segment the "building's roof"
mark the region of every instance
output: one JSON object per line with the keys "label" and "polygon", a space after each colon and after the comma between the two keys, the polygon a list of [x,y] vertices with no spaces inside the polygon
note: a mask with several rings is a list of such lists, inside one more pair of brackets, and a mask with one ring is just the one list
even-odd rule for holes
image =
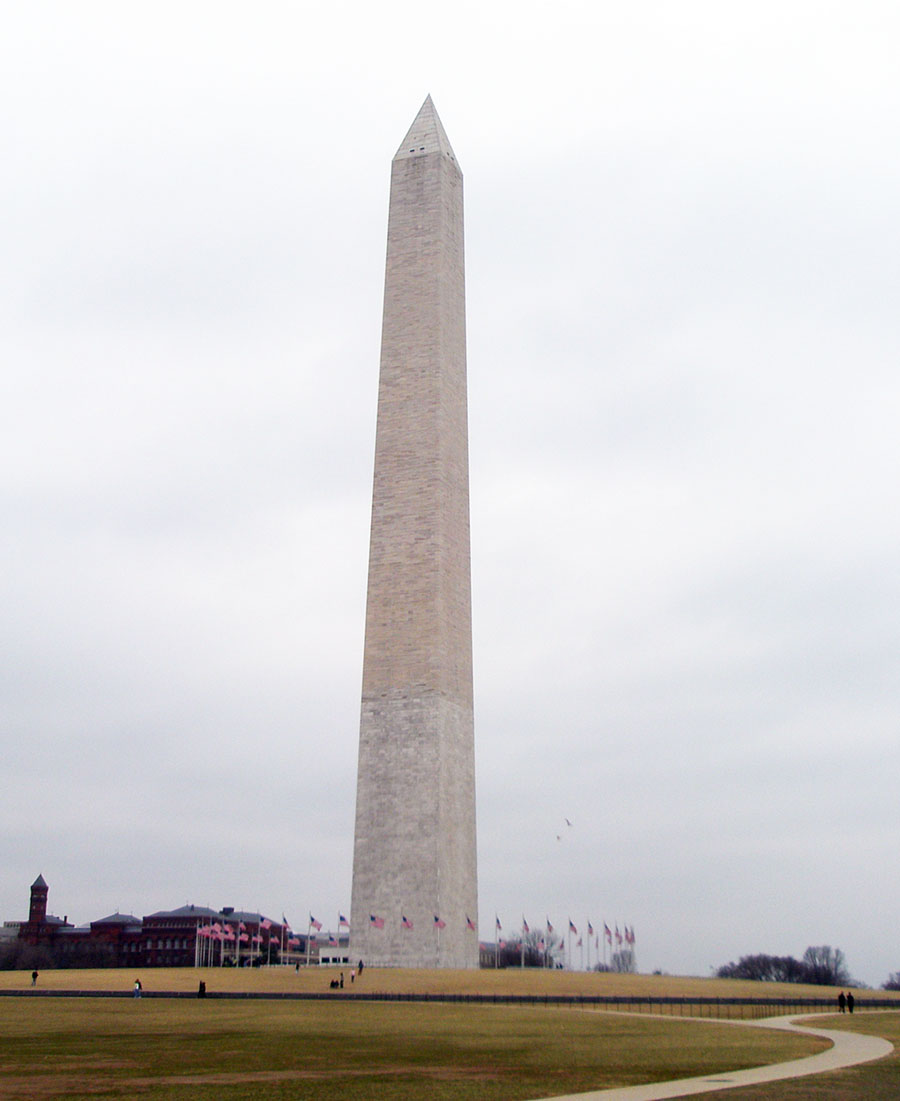
{"label": "building's roof", "polygon": [[58,930],[59,937],[90,937],[91,929],[89,925],[83,925],[76,927],[65,925]]}
{"label": "building's roof", "polygon": [[195,906],[191,904],[169,911],[159,911],[149,915],[145,915],[144,920],[159,918],[198,918],[207,917],[217,918],[221,916],[218,911],[205,907]]}
{"label": "building's roof", "polygon": [[132,925],[141,926],[141,918],[135,916],[130,914],[121,914],[117,912],[106,917],[91,922],[91,926],[100,925]]}
{"label": "building's roof", "polygon": [[[223,911],[218,915],[224,920],[230,922],[236,921],[254,924],[259,924],[265,917],[258,912],[250,912],[234,910],[227,912]],[[281,924],[274,921],[273,924]]]}
{"label": "building's roof", "polygon": [[33,888],[46,888],[47,884],[42,875],[43,874],[39,874],[37,878],[31,886],[33,890]]}

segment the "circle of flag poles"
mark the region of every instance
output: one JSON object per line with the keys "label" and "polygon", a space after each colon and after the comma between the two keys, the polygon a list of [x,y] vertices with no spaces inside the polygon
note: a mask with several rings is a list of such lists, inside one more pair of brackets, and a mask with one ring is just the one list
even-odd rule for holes
{"label": "circle of flag poles", "polygon": [[[519,966],[524,969],[528,952],[534,949],[542,967],[556,966],[556,959],[565,969],[574,969],[576,957],[573,947],[578,950],[578,967],[583,970],[620,968],[634,971],[636,938],[633,925],[603,922],[596,930],[590,918],[586,919],[582,934],[570,916],[563,936],[555,935],[553,922],[547,916],[544,932],[534,932],[523,913],[519,943],[502,940],[502,924],[498,913],[495,918],[494,968],[500,968],[501,953],[510,948],[514,951],[518,946]],[[301,941],[283,914],[280,925],[259,913],[251,915],[229,911],[216,920],[198,921],[194,947],[194,965],[203,967],[233,965],[258,966],[264,956],[266,965],[271,966],[274,949],[281,964],[299,966],[301,960],[291,951],[300,948]],[[321,932],[322,924],[310,912],[306,940],[305,965],[311,966],[311,951],[315,934]],[[329,934],[329,946],[340,947],[340,931],[351,926],[342,911],[338,913],[337,934]],[[439,914],[433,913],[431,924],[440,952],[441,934],[448,924]],[[369,918],[370,928],[385,929],[385,917],[372,913]],[[406,931],[414,928],[414,920],[404,911],[400,916],[401,927]],[[466,931],[477,932],[475,924],[467,914],[465,924]]]}

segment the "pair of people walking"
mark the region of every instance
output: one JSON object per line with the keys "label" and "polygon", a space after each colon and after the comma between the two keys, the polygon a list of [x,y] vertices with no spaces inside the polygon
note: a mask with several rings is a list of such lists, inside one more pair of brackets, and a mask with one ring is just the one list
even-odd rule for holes
{"label": "pair of people walking", "polygon": [[851,1014],[853,1013],[855,1001],[852,992],[846,994],[842,991],[838,997],[839,1012],[843,1014],[846,1010]]}

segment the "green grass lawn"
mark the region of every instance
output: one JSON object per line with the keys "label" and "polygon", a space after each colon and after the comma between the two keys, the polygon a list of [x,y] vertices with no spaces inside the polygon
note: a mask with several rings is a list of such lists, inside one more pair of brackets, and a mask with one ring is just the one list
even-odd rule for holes
{"label": "green grass lawn", "polygon": [[531,1099],[612,1086],[731,1070],[811,1054],[822,1046],[806,1038],[715,1023],[598,1013],[579,1009],[329,1002],[234,1002],[207,1000],[0,998],[0,1096],[6,1098],[190,1098],[194,1099],[303,1098],[379,1101],[422,1097],[439,1101]]}

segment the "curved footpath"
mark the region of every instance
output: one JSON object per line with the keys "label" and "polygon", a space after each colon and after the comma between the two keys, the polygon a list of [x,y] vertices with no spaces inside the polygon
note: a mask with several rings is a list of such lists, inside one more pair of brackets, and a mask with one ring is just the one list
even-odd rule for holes
{"label": "curved footpath", "polygon": [[831,1071],[883,1058],[893,1052],[893,1045],[885,1039],[858,1033],[815,1028],[795,1023],[804,1017],[775,1017],[752,1021],[720,1021],[739,1027],[777,1028],[825,1038],[831,1041],[833,1047],[816,1055],[777,1064],[666,1082],[586,1092],[555,1098],[551,1101],[657,1101],[799,1077]]}

